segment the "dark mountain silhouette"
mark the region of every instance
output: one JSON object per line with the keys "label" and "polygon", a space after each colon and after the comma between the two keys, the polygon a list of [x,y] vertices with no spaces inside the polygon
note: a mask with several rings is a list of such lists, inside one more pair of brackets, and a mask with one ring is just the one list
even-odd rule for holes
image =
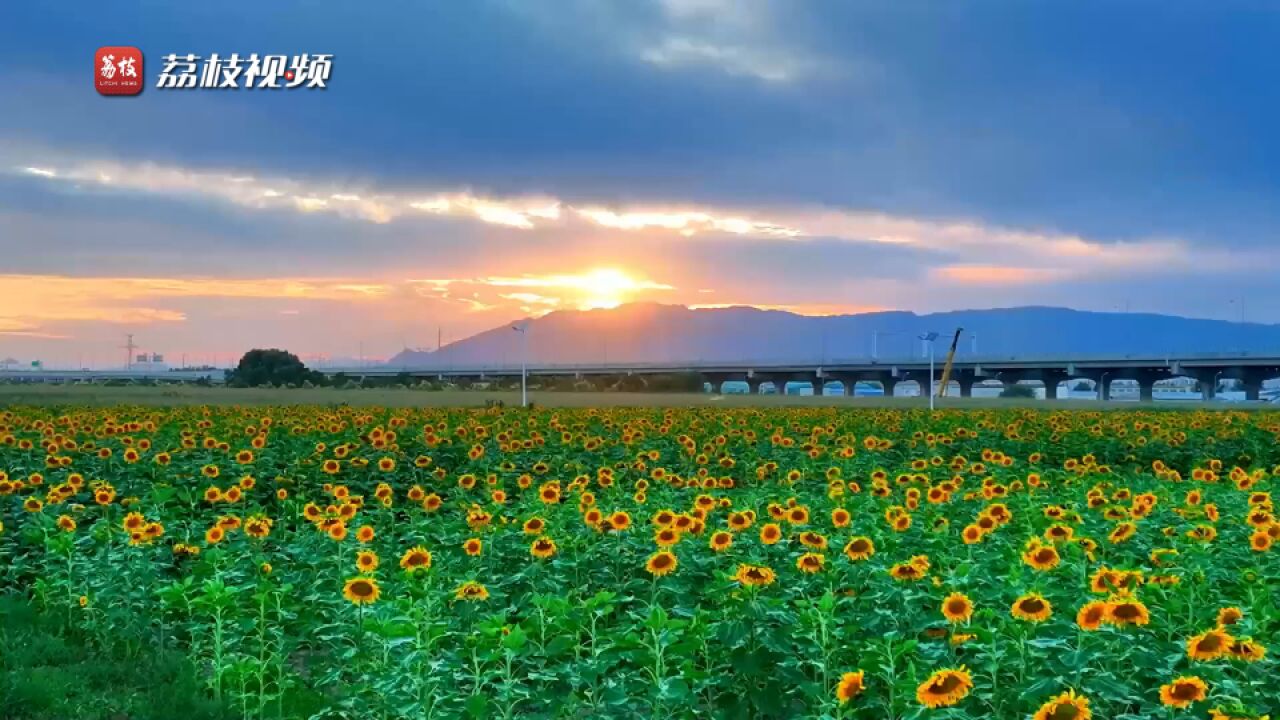
{"label": "dark mountain silhouette", "polygon": [[[559,311],[526,321],[529,364],[713,361],[762,361],[832,362],[870,358],[875,350],[881,360],[921,355],[919,335],[932,331],[940,333],[937,351],[942,356],[957,326],[965,329],[957,355],[979,357],[1114,354],[1150,357],[1194,353],[1280,353],[1280,325],[1203,320],[1153,314],[1088,312],[1047,306],[954,311],[921,315],[900,311],[817,317],[749,307],[692,310],[684,306],[638,303],[605,310]],[[521,361],[521,335],[507,324],[430,352],[405,350],[388,361],[389,367],[434,368],[515,365]]]}

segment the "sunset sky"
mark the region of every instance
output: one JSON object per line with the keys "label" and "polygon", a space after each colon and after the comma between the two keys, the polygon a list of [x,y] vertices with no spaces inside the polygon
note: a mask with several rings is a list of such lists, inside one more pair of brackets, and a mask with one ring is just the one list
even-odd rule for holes
{"label": "sunset sky", "polygon": [[[501,0],[341,4],[282,2],[78,2],[5,4],[0,19],[0,358],[105,367],[121,363],[126,332],[145,350],[225,365],[251,346],[279,346],[311,358],[387,357],[404,347],[432,347],[524,316],[643,300],[711,307],[744,303],[821,315],[888,308],[926,311],[1036,304],[1270,321],[1280,312],[1280,83],[1276,76],[1280,12],[1266,3],[1016,2],[928,3],[725,0]],[[157,90],[163,54],[333,53],[333,72],[326,90]],[[136,45],[146,54],[146,90],[138,97],[101,97],[93,89],[93,55],[102,45]]]}

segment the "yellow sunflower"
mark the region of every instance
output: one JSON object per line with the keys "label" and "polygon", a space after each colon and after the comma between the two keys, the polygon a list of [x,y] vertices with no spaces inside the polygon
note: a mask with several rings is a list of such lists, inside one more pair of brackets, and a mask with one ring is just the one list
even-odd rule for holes
{"label": "yellow sunflower", "polygon": [[410,574],[421,570],[425,570],[430,568],[432,564],[432,554],[424,547],[419,545],[406,550],[402,556],[399,563],[400,567]]}
{"label": "yellow sunflower", "polygon": [[1222,629],[1213,629],[1187,639],[1186,645],[1188,657],[1194,660],[1211,661],[1222,657],[1227,654],[1235,640],[1232,636]]}
{"label": "yellow sunflower", "polygon": [[1182,676],[1167,684],[1162,685],[1160,689],[1160,698],[1163,705],[1174,708],[1185,709],[1193,703],[1206,699],[1208,692],[1208,687],[1204,680],[1196,676]]}
{"label": "yellow sunflower", "polygon": [[678,565],[678,561],[675,555],[668,551],[663,550],[653,553],[648,559],[645,566],[646,570],[652,575],[656,577],[661,577],[669,574],[675,570]]}
{"label": "yellow sunflower", "polygon": [[864,672],[860,670],[855,672],[848,672],[843,674],[836,688],[836,697],[840,704],[846,704],[852,699],[865,691]]}
{"label": "yellow sunflower", "polygon": [[969,621],[975,608],[971,599],[963,593],[953,592],[945,598],[941,606],[941,614],[951,623],[956,624]]}
{"label": "yellow sunflower", "polygon": [[489,593],[487,589],[483,584],[473,581],[468,581],[461,584],[455,592],[455,599],[464,601],[475,602],[483,601],[489,599]]}
{"label": "yellow sunflower", "polygon": [[1069,690],[1045,702],[1034,715],[1032,720],[1089,720],[1092,716],[1089,699],[1078,694],[1073,690]]}
{"label": "yellow sunflower", "polygon": [[967,696],[973,687],[973,681],[965,665],[958,668],[938,670],[916,689],[916,697],[919,703],[929,708],[947,707],[956,705]]}
{"label": "yellow sunflower", "polygon": [[1052,614],[1052,606],[1043,596],[1037,593],[1029,593],[1018,598],[1012,605],[1011,612],[1014,618],[1036,623],[1046,621]]}
{"label": "yellow sunflower", "polygon": [[380,589],[376,580],[368,577],[356,577],[346,581],[343,590],[343,596],[352,603],[358,605],[371,604],[380,598]]}

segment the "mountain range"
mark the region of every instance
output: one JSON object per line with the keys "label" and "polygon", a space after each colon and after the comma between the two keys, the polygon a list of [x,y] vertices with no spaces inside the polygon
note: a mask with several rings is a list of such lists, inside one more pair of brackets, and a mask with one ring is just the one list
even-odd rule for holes
{"label": "mountain range", "polygon": [[[557,311],[518,323],[526,328],[526,357],[530,364],[714,361],[804,362],[919,357],[923,351],[920,334],[939,332],[937,354],[943,355],[956,328],[964,328],[956,357],[1030,356],[1112,354],[1150,356],[1221,352],[1280,352],[1280,325],[1197,319],[1155,314],[1092,312],[1052,307],[1021,307],[951,311],[928,314],[894,311],[827,316],[806,316],[784,311],[744,307],[701,309],[652,303],[633,303],[610,309]],[[446,368],[462,366],[508,366],[520,363],[522,336],[509,325],[503,325],[431,351],[406,349],[389,360],[387,366],[411,368]]]}

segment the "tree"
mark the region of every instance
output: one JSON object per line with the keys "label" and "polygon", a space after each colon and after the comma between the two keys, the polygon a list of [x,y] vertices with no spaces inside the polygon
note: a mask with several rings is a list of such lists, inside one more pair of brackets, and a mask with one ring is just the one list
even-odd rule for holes
{"label": "tree", "polygon": [[296,355],[280,349],[253,349],[246,353],[240,360],[236,368],[229,374],[228,383],[235,386],[250,387],[265,385],[300,385],[304,382],[309,381],[314,384],[324,384],[324,375],[308,369]]}
{"label": "tree", "polygon": [[1015,384],[1005,386],[998,397],[1007,398],[1034,398],[1036,395],[1034,388],[1028,385]]}

